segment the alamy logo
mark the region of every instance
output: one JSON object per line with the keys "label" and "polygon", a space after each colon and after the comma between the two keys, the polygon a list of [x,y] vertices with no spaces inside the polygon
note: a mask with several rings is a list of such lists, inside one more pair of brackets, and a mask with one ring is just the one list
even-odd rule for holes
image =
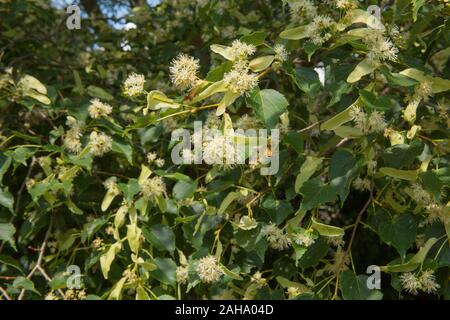
{"label": "alamy logo", "polygon": [[66,285],[68,289],[77,289],[77,290],[81,289],[82,285],[82,280],[81,278],[82,276],[80,267],[76,265],[70,265],[69,267],[68,265],[66,272],[69,276],[66,281]]}
{"label": "alamy logo", "polygon": [[81,29],[81,21],[80,10],[79,6],[75,5],[71,5],[66,8],[66,13],[70,15],[68,17],[66,20],[66,25],[69,30],[77,29]]}
{"label": "alamy logo", "polygon": [[381,270],[379,266],[375,265],[370,265],[369,267],[368,265],[366,272],[367,274],[371,274],[367,279],[366,284],[368,289],[372,290],[375,289],[381,289]]}
{"label": "alamy logo", "polygon": [[172,132],[172,143],[182,141],[173,148],[171,153],[171,157],[174,164],[198,164],[221,165],[225,167],[247,163],[252,166],[260,167],[261,175],[273,175],[277,173],[279,169],[279,138],[280,134],[278,129],[271,129],[269,137],[267,129],[236,129],[238,130],[228,129],[223,131],[216,129],[203,129],[201,121],[195,121],[193,136],[188,129],[178,129]]}

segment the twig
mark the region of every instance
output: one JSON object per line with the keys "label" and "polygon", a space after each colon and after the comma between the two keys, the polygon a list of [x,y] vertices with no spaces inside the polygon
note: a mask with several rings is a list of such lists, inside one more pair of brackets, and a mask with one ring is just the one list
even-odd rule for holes
{"label": "twig", "polygon": [[304,128],[297,131],[298,133],[302,133],[314,128],[315,127],[321,122],[316,122]]}
{"label": "twig", "polygon": [[[27,275],[27,279],[30,279],[34,274],[41,266],[40,265],[42,261],[45,251],[46,246],[53,226],[53,218],[51,218],[50,221],[49,226],[47,230],[45,235],[44,240],[41,245],[38,258],[36,262],[36,264],[29,274]],[[19,295],[18,300],[22,300],[25,293],[25,289],[22,289]]]}
{"label": "twig", "polygon": [[[42,267],[42,266],[39,265],[38,268],[39,271],[44,277],[47,281],[52,281],[51,277],[50,277]],[[60,295],[64,298],[64,294],[61,289],[59,289],[57,290]]]}
{"label": "twig", "polygon": [[11,298],[3,287],[0,286],[0,291],[7,300],[12,300]]}
{"label": "twig", "polygon": [[[353,230],[345,253],[346,255],[350,253],[351,255],[351,249],[353,241],[354,240],[357,228],[361,220],[364,213],[367,209],[373,199],[373,192],[371,189],[369,198],[363,207],[358,214],[358,215],[354,224]],[[339,285],[339,271],[336,275],[336,277],[335,290],[333,295],[332,300],[336,299]]]}
{"label": "twig", "polygon": [[359,213],[355,222],[351,237],[347,248],[346,253],[349,253],[351,250],[351,248],[353,241],[354,240],[357,228],[362,218],[362,216],[369,206],[373,199],[373,192],[374,191],[370,190],[370,194],[369,198]]}
{"label": "twig", "polygon": [[323,152],[322,156],[326,156],[330,154],[336,149],[337,149],[342,146],[350,140],[349,138],[342,138],[339,143],[334,146]]}

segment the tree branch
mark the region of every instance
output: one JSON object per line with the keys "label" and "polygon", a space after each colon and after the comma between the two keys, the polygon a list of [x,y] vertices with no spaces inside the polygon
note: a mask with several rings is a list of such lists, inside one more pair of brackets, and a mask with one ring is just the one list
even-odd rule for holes
{"label": "tree branch", "polygon": [[[53,225],[53,217],[51,217],[50,222],[43,241],[39,250],[39,255],[36,264],[29,274],[25,277],[29,280],[40,267],[45,251],[49,236],[50,236]],[[25,292],[25,289],[22,289],[19,295],[18,300],[22,300],[24,296]]]}
{"label": "tree branch", "polygon": [[7,300],[12,300],[11,298],[3,287],[0,286],[0,291],[6,299]]}

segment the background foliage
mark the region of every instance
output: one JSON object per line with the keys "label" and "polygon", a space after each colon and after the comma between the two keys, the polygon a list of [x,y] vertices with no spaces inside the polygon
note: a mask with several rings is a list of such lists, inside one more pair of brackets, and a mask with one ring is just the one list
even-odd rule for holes
{"label": "background foliage", "polygon": [[[83,16],[80,30],[67,30],[65,10],[45,0],[0,0],[0,280],[2,298],[21,299],[193,299],[212,298],[263,299],[449,299],[450,231],[449,170],[450,8],[447,0],[344,1],[285,1],[254,0],[198,1],[170,0],[151,6],[144,1],[79,1]],[[248,166],[172,165],[170,135],[176,127],[192,128],[192,121],[214,117],[212,112],[231,89],[225,86],[203,101],[197,96],[210,85],[217,84],[235,66],[222,52],[237,39],[258,49],[249,59],[263,57],[252,70],[259,75],[259,86],[226,106],[226,114],[217,117],[217,126],[240,126],[247,115],[258,128],[282,128],[279,172],[273,176],[260,176],[259,169]],[[193,90],[180,90],[170,82],[169,67],[180,52],[199,59],[199,77],[206,80]],[[83,147],[89,146],[90,132],[102,132],[112,137],[111,152],[96,157],[88,147],[74,155],[64,143],[72,128],[66,117],[73,117],[81,128]],[[145,75],[147,96],[126,97],[122,84],[132,72]],[[162,176],[167,191],[156,197],[143,197],[143,181]],[[383,37],[390,44],[370,37],[380,26],[365,12],[370,3],[382,7]],[[114,107],[111,115],[92,120],[88,108],[95,97]],[[380,265],[382,273],[381,290],[368,290],[366,285],[368,265]],[[67,289],[69,265],[79,265],[83,278],[82,290]],[[210,283],[199,277],[199,267],[207,256],[215,256],[209,266],[221,277]],[[173,108],[159,107],[154,90],[162,91]],[[275,45],[284,45],[288,53],[287,59],[273,58]],[[148,162],[149,151],[162,160]],[[318,15],[332,19],[319,25]],[[113,186],[104,182],[112,176],[117,179]],[[314,69],[323,68],[324,80]],[[317,13],[312,15],[310,5],[316,5]]]}

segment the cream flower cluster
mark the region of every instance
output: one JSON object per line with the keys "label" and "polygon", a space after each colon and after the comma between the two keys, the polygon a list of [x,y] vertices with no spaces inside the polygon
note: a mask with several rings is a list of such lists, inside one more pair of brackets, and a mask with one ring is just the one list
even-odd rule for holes
{"label": "cream flower cluster", "polygon": [[204,257],[199,260],[197,265],[196,270],[201,281],[205,283],[212,283],[217,282],[220,278],[222,276],[223,272],[221,268],[218,263],[217,259],[213,255],[209,255]]}
{"label": "cream flower cluster", "polygon": [[364,134],[385,132],[384,131],[387,125],[384,117],[384,113],[375,110],[369,115],[368,115],[358,107],[354,107],[351,112],[351,117],[352,117],[356,127],[361,130]]}
{"label": "cream flower cluster", "polygon": [[124,92],[127,96],[134,97],[139,95],[143,93],[144,91],[145,78],[144,76],[140,74],[133,73],[128,76],[124,83],[124,89],[123,87]]}
{"label": "cream flower cluster", "polygon": [[156,177],[146,179],[140,184],[140,188],[143,195],[145,199],[151,199],[151,198],[163,195],[166,191],[166,186],[162,178],[158,176],[154,176]]}
{"label": "cream flower cluster", "polygon": [[107,191],[115,195],[121,194],[117,184],[117,177],[113,176],[111,177],[110,177],[102,183]]}
{"label": "cream flower cluster", "polygon": [[337,275],[338,274],[345,270],[347,270],[350,263],[350,258],[346,251],[340,246],[338,246],[333,258],[333,263],[326,266],[325,268],[328,272],[328,273]]}
{"label": "cream flower cluster", "polygon": [[258,75],[254,73],[250,72],[249,68],[247,63],[243,62],[238,62],[240,63],[235,63],[233,69],[229,72],[225,74],[223,80],[228,89],[232,91],[233,93],[241,95],[245,94],[249,94],[250,91],[258,85]]}
{"label": "cream flower cluster", "polygon": [[218,135],[214,137],[207,137],[205,142],[203,144],[203,159],[206,164],[231,164],[235,162],[236,152],[234,144],[226,137],[222,135]]}
{"label": "cream flower cluster", "polygon": [[241,40],[234,40],[231,45],[230,50],[230,54],[232,62],[233,61],[241,60],[245,60],[256,52],[256,48],[254,45],[245,43],[240,41]]}
{"label": "cream flower cluster", "polygon": [[359,177],[357,177],[353,182],[352,184],[355,189],[361,191],[363,191],[367,190],[367,191],[371,190],[372,186],[372,182],[369,179],[365,178],[363,179]]}
{"label": "cream flower cluster", "polygon": [[157,157],[156,153],[152,152],[148,152],[150,153],[147,153],[147,159],[148,163],[152,164],[153,163],[158,167],[160,168],[164,166],[165,162],[165,160]]}
{"label": "cream flower cluster", "polygon": [[315,243],[315,241],[311,235],[310,232],[306,232],[302,233],[295,233],[291,235],[293,241],[298,245],[305,246],[303,247],[308,247]]}
{"label": "cream flower cluster", "polygon": [[249,114],[245,114],[238,118],[237,120],[234,124],[236,128],[244,130],[253,129],[257,129],[258,125],[258,122],[256,118],[248,115]]}
{"label": "cream flower cluster", "polygon": [[288,57],[288,53],[284,45],[280,44],[276,44],[274,47],[275,56],[275,60],[282,62],[286,61]]}
{"label": "cream flower cluster", "polygon": [[187,283],[188,279],[188,268],[185,266],[178,266],[176,269],[176,280],[179,284],[183,284]]}
{"label": "cream flower cluster", "polygon": [[320,46],[326,42],[326,41],[330,40],[332,36],[332,32],[333,32],[336,26],[336,22],[330,17],[325,15],[317,15],[310,24],[308,24],[305,30],[305,33],[312,43],[318,46]]}
{"label": "cream flower cluster", "polygon": [[181,53],[173,60],[171,65],[169,69],[170,73],[171,80],[174,85],[182,89],[191,88],[196,86],[199,80],[197,74],[200,67],[199,64],[199,60],[192,57],[188,55]]}
{"label": "cream flower cluster", "polygon": [[112,150],[112,138],[106,134],[102,132],[99,133],[95,131],[93,131],[90,135],[89,145],[90,147],[90,151],[93,155],[98,156],[102,156]]}
{"label": "cream flower cluster", "polygon": [[450,206],[445,206],[436,202],[435,201],[431,194],[424,190],[422,186],[418,183],[413,183],[410,190],[410,194],[414,199],[418,205],[425,208],[426,213],[428,214],[427,221],[428,223],[432,223],[439,220],[443,222],[444,224],[448,222],[450,218]]}
{"label": "cream flower cluster", "polygon": [[290,11],[292,18],[296,21],[303,22],[304,19],[308,20],[308,21],[313,19],[317,14],[317,8],[312,1],[308,0],[298,0],[290,4]]}
{"label": "cream flower cluster", "polygon": [[109,115],[112,111],[112,107],[108,104],[103,102],[98,99],[94,99],[90,101],[91,103],[88,108],[88,110],[90,117],[94,119]]}
{"label": "cream flower cluster", "polygon": [[384,61],[397,61],[398,49],[394,44],[389,37],[386,36],[382,30],[372,28],[366,35],[362,40],[367,45],[368,49],[367,57],[372,64],[377,64]]}
{"label": "cream flower cluster", "polygon": [[281,229],[276,226],[275,224],[271,223],[262,228],[261,233],[261,234],[267,238],[270,247],[276,250],[281,250],[279,251],[289,248],[291,245],[291,240],[287,234]]}
{"label": "cream flower cluster", "polygon": [[439,289],[440,285],[436,282],[434,272],[431,270],[424,270],[419,277],[411,272],[403,273],[400,277],[400,281],[403,288],[410,294],[417,295],[419,290],[428,293],[433,293]]}
{"label": "cream flower cluster", "polygon": [[335,0],[335,4],[336,8],[344,10],[348,10],[355,9],[358,7],[358,3],[354,0]]}
{"label": "cream flower cluster", "polygon": [[70,128],[66,133],[64,139],[64,145],[67,150],[71,152],[76,154],[80,152],[82,148],[82,145],[80,140],[81,136],[82,138],[81,127],[78,122],[74,117],[68,115],[66,123]]}

